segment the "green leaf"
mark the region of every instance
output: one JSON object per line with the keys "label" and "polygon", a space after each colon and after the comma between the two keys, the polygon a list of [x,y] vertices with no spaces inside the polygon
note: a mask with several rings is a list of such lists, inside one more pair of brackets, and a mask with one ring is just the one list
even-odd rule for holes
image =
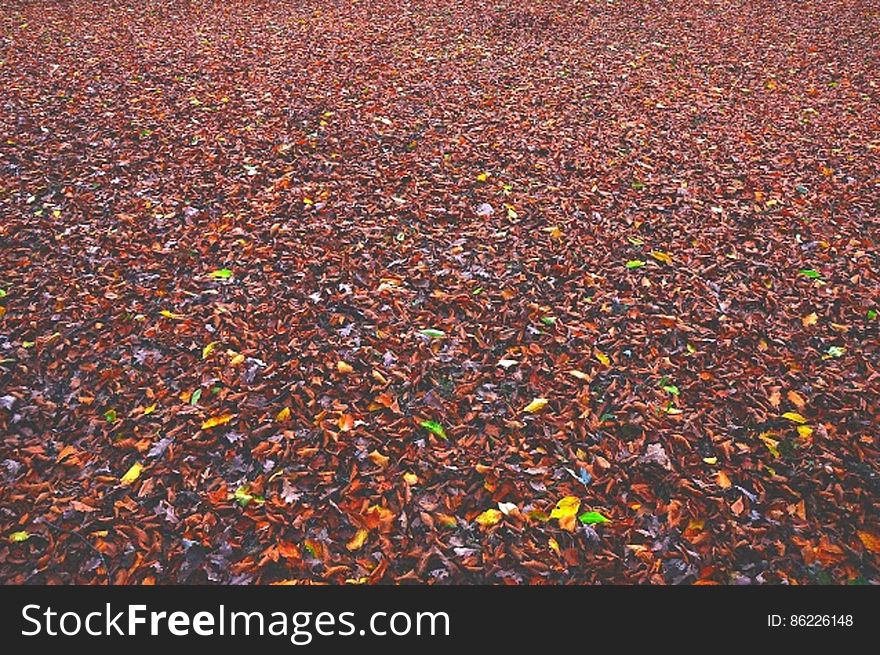
{"label": "green leaf", "polygon": [[441,439],[448,440],[448,436],[447,436],[443,427],[440,423],[433,421],[427,420],[421,422],[420,426],[426,429],[433,434]]}
{"label": "green leaf", "polygon": [[645,261],[641,260],[628,260],[625,266],[629,269],[636,269],[645,266]]}
{"label": "green leaf", "polygon": [[0,299],[5,298],[7,295],[7,291],[6,293],[5,289],[0,288]]}
{"label": "green leaf", "polygon": [[867,318],[870,320],[874,320],[878,317],[878,312],[874,309],[869,309],[867,312]]}
{"label": "green leaf", "polygon": [[641,190],[645,188],[645,184],[641,181],[639,180],[634,180],[631,185],[634,190]]}
{"label": "green leaf", "polygon": [[799,272],[802,275],[810,279],[817,279],[821,278],[821,273],[813,269],[800,269]]}
{"label": "green leaf", "polygon": [[673,384],[664,384],[661,388],[668,393],[674,396],[678,396],[680,392],[677,386]]}
{"label": "green leaf", "polygon": [[31,536],[28,532],[24,531],[19,531],[9,534],[9,540],[13,543],[20,543],[28,540]]}
{"label": "green leaf", "polygon": [[579,515],[579,520],[583,523],[589,525],[608,523],[611,521],[599,512],[595,511],[589,511]]}
{"label": "green leaf", "polygon": [[229,279],[232,275],[232,270],[227,268],[223,268],[212,271],[209,276],[215,279]]}
{"label": "green leaf", "polygon": [[445,336],[445,331],[429,328],[420,330],[420,333],[431,338],[441,338]]}
{"label": "green leaf", "polygon": [[243,507],[245,507],[252,502],[259,504],[263,504],[265,500],[263,497],[250,494],[247,485],[241,485],[236,490],[234,494],[234,499]]}
{"label": "green leaf", "polygon": [[202,394],[202,388],[197,388],[192,394],[190,400],[190,404],[193,406],[197,405]]}
{"label": "green leaf", "polygon": [[830,346],[826,351],[826,355],[831,358],[838,358],[842,357],[845,353],[845,348],[838,346]]}
{"label": "green leaf", "polygon": [[541,318],[541,322],[546,325],[549,326],[555,325],[557,318],[554,316],[545,316]]}
{"label": "green leaf", "polygon": [[112,423],[116,422],[118,417],[116,410],[111,408],[105,411],[104,414],[105,419],[109,422]]}

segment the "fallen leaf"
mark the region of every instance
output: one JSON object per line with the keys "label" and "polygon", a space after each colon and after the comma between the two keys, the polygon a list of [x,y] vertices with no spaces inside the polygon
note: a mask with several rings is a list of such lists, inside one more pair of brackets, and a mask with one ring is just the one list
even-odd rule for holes
{"label": "fallen leaf", "polygon": [[421,422],[420,421],[420,426],[426,429],[433,434],[441,439],[448,440],[448,437],[443,427],[440,423],[434,421],[426,420]]}
{"label": "fallen leaf", "polygon": [[120,479],[120,483],[123,485],[130,485],[136,481],[140,476],[144,468],[141,463],[134,463]]}
{"label": "fallen leaf", "polygon": [[480,525],[486,527],[495,525],[500,521],[503,515],[501,511],[494,509],[488,509],[476,517],[475,521]]}
{"label": "fallen leaf", "polygon": [[202,423],[201,428],[203,430],[209,429],[229,423],[234,417],[234,414],[225,414],[213,417],[206,420]]}
{"label": "fallen leaf", "polygon": [[782,414],[782,417],[794,423],[803,424],[807,422],[807,419],[800,414],[795,412],[787,412]]}
{"label": "fallen leaf", "polygon": [[580,522],[589,525],[607,523],[611,521],[598,511],[589,511],[580,515],[578,518]]}
{"label": "fallen leaf", "polygon": [[581,502],[579,498],[575,496],[566,496],[559,500],[549,515],[551,519],[557,519],[561,528],[569,531],[573,531],[575,527],[575,519],[580,508]]}
{"label": "fallen leaf", "polygon": [[857,533],[859,538],[865,547],[871,552],[875,554],[880,554],[880,537],[872,533],[865,531],[858,531]]}
{"label": "fallen leaf", "polygon": [[535,413],[541,411],[548,403],[548,399],[544,398],[535,398],[527,405],[523,409],[524,412],[531,413]]}
{"label": "fallen leaf", "polygon": [[352,551],[359,550],[365,543],[369,535],[369,531],[362,528],[357,530],[354,536],[346,545],[347,550]]}

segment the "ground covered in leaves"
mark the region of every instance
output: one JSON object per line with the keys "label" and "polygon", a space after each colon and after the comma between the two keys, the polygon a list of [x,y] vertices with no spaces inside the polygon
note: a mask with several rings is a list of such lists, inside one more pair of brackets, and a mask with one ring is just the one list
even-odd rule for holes
{"label": "ground covered in leaves", "polygon": [[386,0],[218,2],[47,0],[2,3],[0,28],[0,580],[10,583],[346,582],[499,583],[852,583],[880,581],[878,273],[880,6],[875,0]]}

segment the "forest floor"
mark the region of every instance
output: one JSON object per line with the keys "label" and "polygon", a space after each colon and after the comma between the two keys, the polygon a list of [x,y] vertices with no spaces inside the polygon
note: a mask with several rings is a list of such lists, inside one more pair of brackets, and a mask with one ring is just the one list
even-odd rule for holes
{"label": "forest floor", "polygon": [[344,582],[504,583],[879,583],[880,218],[880,4],[874,0],[550,0],[46,1],[2,3],[0,29],[0,581],[9,583]]}

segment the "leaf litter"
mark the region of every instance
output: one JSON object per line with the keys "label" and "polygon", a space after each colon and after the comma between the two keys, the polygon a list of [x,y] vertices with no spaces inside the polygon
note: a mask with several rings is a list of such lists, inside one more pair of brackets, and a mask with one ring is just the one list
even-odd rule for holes
{"label": "leaf litter", "polygon": [[493,0],[489,3],[149,2],[8,2],[0,19],[0,129],[0,535],[0,580],[9,583],[325,582],[522,583],[878,583],[878,571],[878,229],[877,14],[867,2],[614,2]]}

